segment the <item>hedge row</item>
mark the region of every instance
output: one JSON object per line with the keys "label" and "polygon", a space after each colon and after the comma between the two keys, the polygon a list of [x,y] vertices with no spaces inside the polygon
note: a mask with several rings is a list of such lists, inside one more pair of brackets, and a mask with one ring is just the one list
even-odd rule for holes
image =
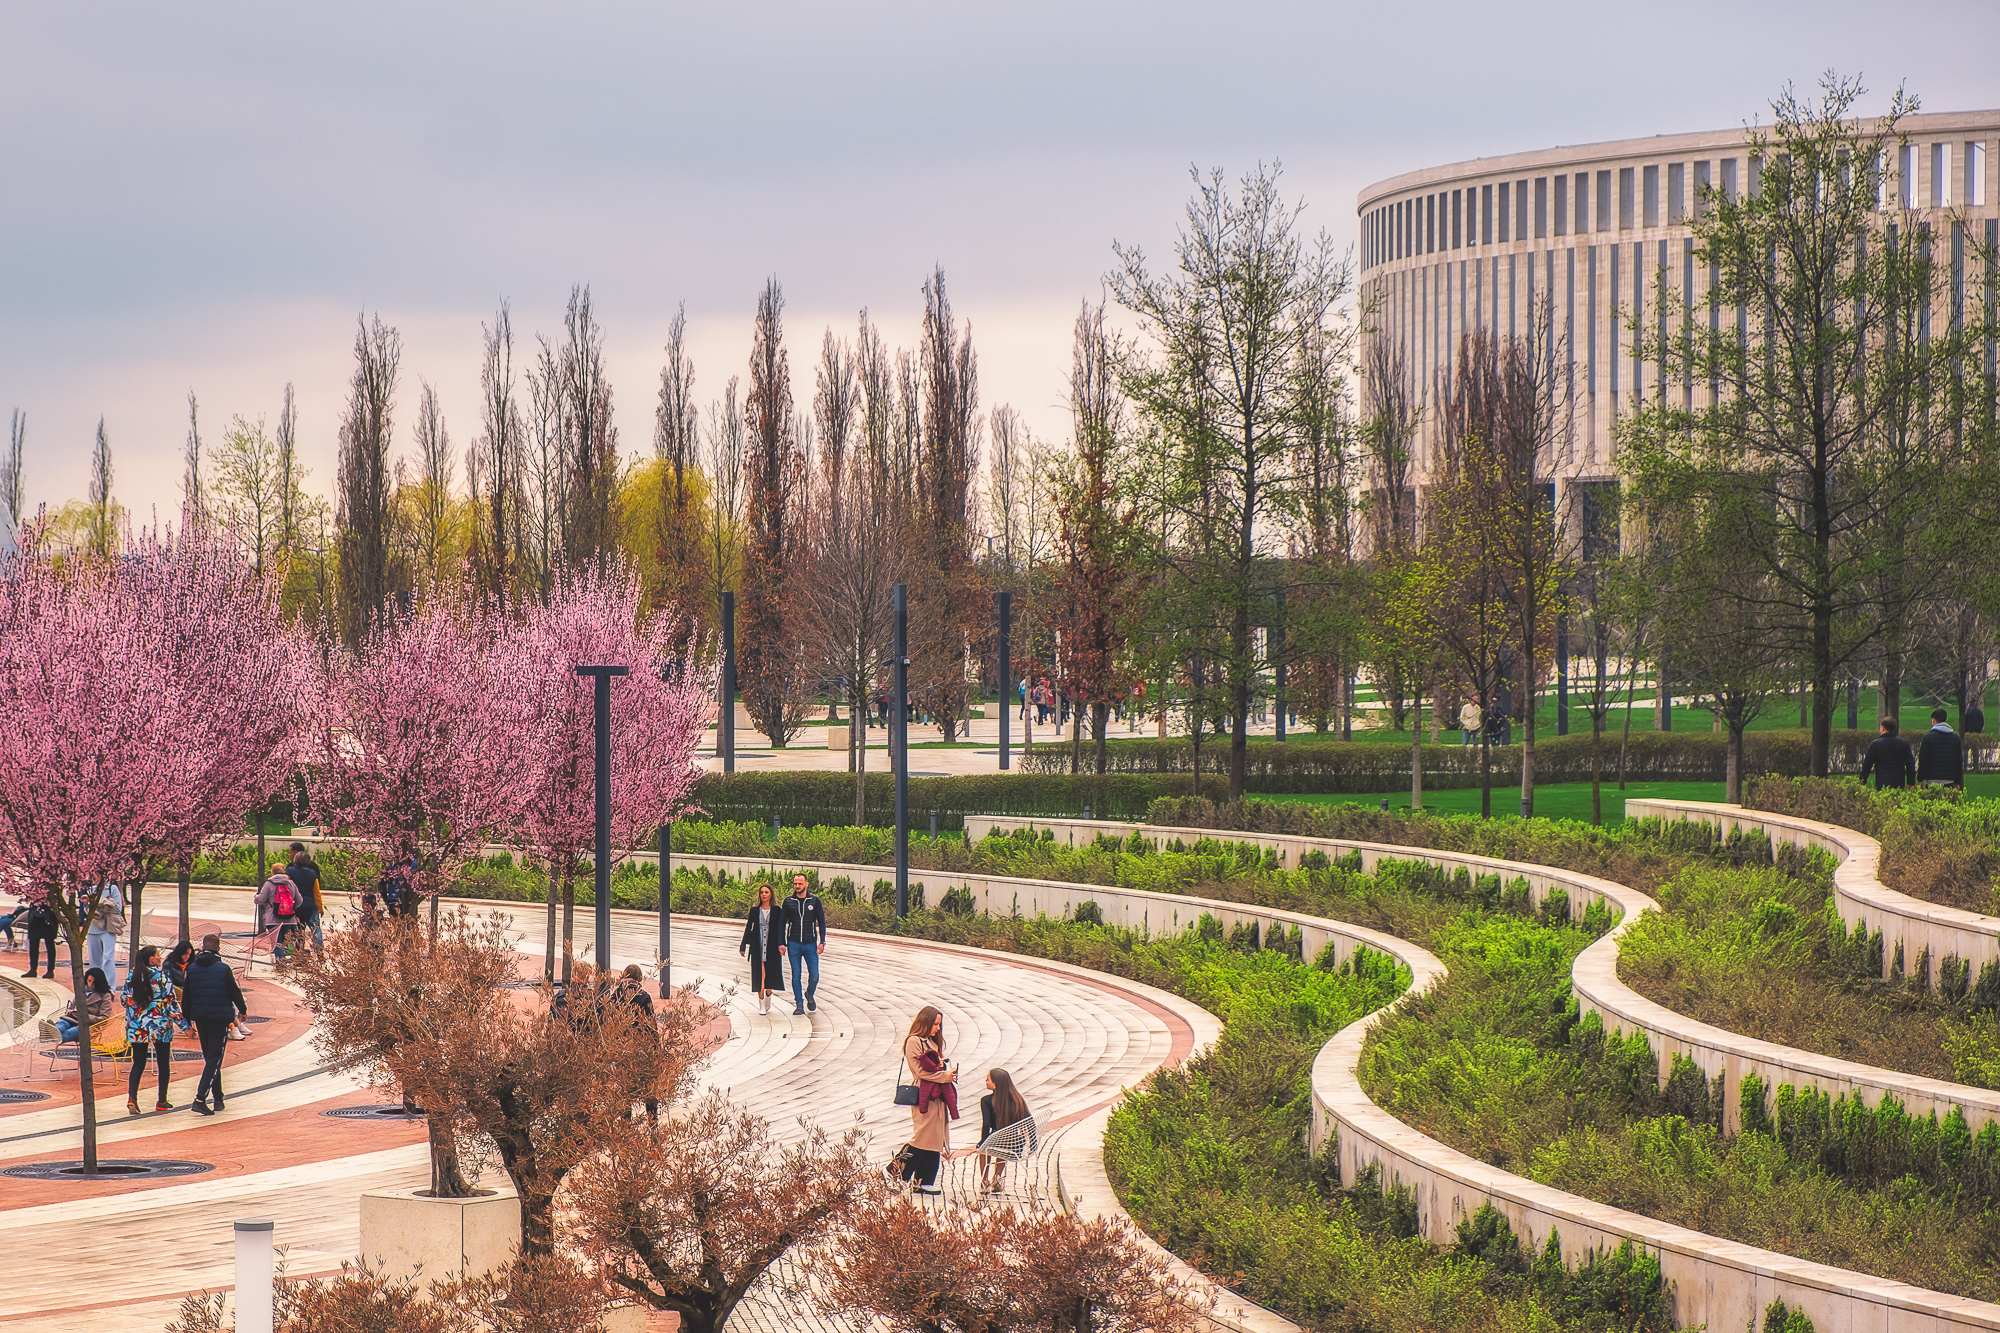
{"label": "hedge row", "polygon": [[[1087,809],[1094,818],[1140,821],[1155,798],[1195,794],[1191,775],[1122,775],[1076,777],[1018,773],[911,778],[908,785],[911,828],[926,831],[931,810],[939,812],[939,831],[961,831],[967,814],[1027,815],[1055,818],[1081,818]],[[852,825],[854,810],[854,777],[844,772],[801,771],[702,776],[693,799],[712,819],[766,823],[778,818],[785,825]],[[885,827],[894,825],[894,777],[888,773],[867,774],[866,825]],[[1227,790],[1224,779],[1204,775],[1201,792],[1219,800]]]}
{"label": "hedge row", "polygon": [[[1406,788],[1410,779],[1410,747],[1402,744],[1256,740],[1247,746],[1246,789],[1258,793],[1368,793]],[[1643,731],[1630,736],[1625,760],[1628,779],[1723,781],[1726,775],[1727,734]],[[1107,746],[1107,772],[1116,774],[1185,775],[1193,771],[1194,748],[1185,738],[1112,740]],[[1810,733],[1796,729],[1745,733],[1745,772],[1798,776],[1810,772]],[[1591,736],[1575,733],[1537,738],[1535,775],[1538,783],[1581,783],[1592,778]],[[1421,747],[1425,786],[1432,789],[1475,788],[1480,785],[1480,749],[1440,743]],[[1858,772],[1871,732],[1835,731],[1832,737],[1830,768],[1835,773]],[[1022,753],[1019,764],[1025,773],[1067,774],[1071,750],[1065,745],[1037,745]],[[1522,750],[1519,744],[1490,750],[1494,785],[1518,784]],[[1228,745],[1225,740],[1204,743],[1200,755],[1204,774],[1227,771]],[[1601,763],[1604,777],[1616,777],[1620,737],[1609,732],[1602,738]],[[1094,766],[1094,750],[1086,745],[1082,762]]]}

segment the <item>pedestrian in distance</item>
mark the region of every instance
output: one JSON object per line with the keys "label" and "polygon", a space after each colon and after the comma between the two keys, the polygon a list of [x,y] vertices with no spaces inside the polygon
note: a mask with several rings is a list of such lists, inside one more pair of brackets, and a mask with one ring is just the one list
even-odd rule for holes
{"label": "pedestrian in distance", "polygon": [[777,904],[772,886],[760,883],[756,887],[755,902],[747,917],[739,955],[749,957],[752,990],[757,994],[759,1014],[770,1014],[770,995],[783,983],[786,934],[784,912]]}
{"label": "pedestrian in distance", "polygon": [[1948,726],[1946,709],[1938,707],[1931,714],[1933,724],[1918,746],[1917,759],[1917,779],[1920,785],[1960,788],[1963,783],[1963,750],[1960,737]]}
{"label": "pedestrian in distance", "polygon": [[221,937],[212,933],[205,935],[185,970],[181,1003],[183,1015],[195,1025],[204,1061],[192,1107],[196,1114],[210,1115],[225,1109],[221,1070],[234,1019],[248,1016],[247,1004],[233,971],[221,957]]}
{"label": "pedestrian in distance", "polygon": [[301,928],[311,933],[315,952],[323,949],[323,928],[324,900],[319,867],[302,842],[291,843],[291,859],[286,872],[299,890],[298,921]]}
{"label": "pedestrian in distance", "polygon": [[[634,1021],[657,1032],[654,999],[647,986],[644,971],[637,963],[625,965],[614,987],[614,999],[630,1006],[630,1012]],[[650,1123],[657,1125],[659,1104],[656,1097],[648,1096],[645,1100],[645,1107]]]}
{"label": "pedestrian in distance", "polygon": [[1483,721],[1483,713],[1477,702],[1469,701],[1460,709],[1459,720],[1462,731],[1462,748],[1471,747],[1475,737],[1482,733]]}
{"label": "pedestrian in distance", "polygon": [[944,1152],[949,1148],[950,1120],[958,1117],[956,1086],[958,1072],[945,1058],[946,1041],[941,1010],[928,1004],[919,1011],[903,1041],[902,1055],[911,1080],[918,1088],[918,1102],[911,1108],[912,1130],[909,1142],[899,1157],[899,1179],[914,1182],[919,1193],[938,1194],[935,1184]]}
{"label": "pedestrian in distance", "polygon": [[253,898],[257,909],[259,930],[274,929],[278,932],[273,947],[274,958],[286,957],[288,939],[297,928],[300,908],[300,891],[288,873],[284,862],[272,861],[270,875]]}
{"label": "pedestrian in distance", "polygon": [[1961,714],[1961,724],[1960,731],[1962,735],[1985,734],[1983,710],[1979,699],[1976,694],[1968,702]]}
{"label": "pedestrian in distance", "polygon": [[73,998],[55,1021],[58,1037],[63,1042],[77,1041],[85,1025],[92,1026],[111,1017],[115,1003],[115,996],[104,971],[98,967],[90,967],[85,974],[85,994],[80,1000]]}
{"label": "pedestrian in distance", "polygon": [[41,948],[46,946],[46,969],[42,975],[46,978],[54,978],[59,920],[55,911],[45,903],[29,905],[24,920],[29,958],[29,968],[22,974],[26,977],[35,977]]}
{"label": "pedestrian in distance", "polygon": [[1914,784],[1917,762],[1909,742],[1899,735],[1899,721],[1894,718],[1881,718],[1878,723],[1879,734],[1866,751],[1860,777],[1864,787],[1871,773],[1875,774],[1877,790],[1905,788]]}
{"label": "pedestrian in distance", "polygon": [[128,1114],[140,1115],[139,1093],[150,1050],[158,1070],[158,1090],[155,1111],[174,1110],[168,1096],[171,1068],[172,1045],[177,1028],[184,1033],[188,1027],[176,1000],[174,986],[163,968],[159,946],[146,945],[132,963],[123,994],[131,1061],[128,1079]]}
{"label": "pedestrian in distance", "polygon": [[[795,1005],[794,1014],[799,1015],[816,1009],[815,995],[820,978],[820,957],[827,947],[826,917],[823,902],[809,892],[810,885],[806,875],[800,874],[793,877],[793,895],[783,904],[784,943],[791,960],[791,976]],[[801,991],[801,967],[810,975],[807,983]]]}
{"label": "pedestrian in distance", "polygon": [[1031,1121],[1025,1151],[1034,1148],[1032,1122],[1025,1100],[1018,1091],[1008,1070],[995,1068],[989,1071],[985,1083],[987,1091],[980,1099],[981,1125],[981,1144],[980,1169],[982,1188],[993,1193],[1003,1189],[1007,1159],[987,1155],[982,1148],[996,1133],[1025,1121]]}
{"label": "pedestrian in distance", "polygon": [[[120,883],[108,880],[101,885],[98,898],[91,911],[86,938],[86,958],[89,965],[103,969],[111,989],[116,992],[118,974],[116,953],[119,940],[127,929],[124,894]],[[88,898],[87,888],[78,893],[79,905]]]}

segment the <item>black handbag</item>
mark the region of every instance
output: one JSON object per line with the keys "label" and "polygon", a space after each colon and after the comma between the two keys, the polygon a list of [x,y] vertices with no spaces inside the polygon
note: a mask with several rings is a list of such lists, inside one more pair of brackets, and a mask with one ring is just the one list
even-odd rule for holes
{"label": "black handbag", "polygon": [[919,1086],[915,1083],[906,1083],[901,1080],[900,1073],[906,1062],[899,1059],[894,1105],[914,1107],[919,1106]]}

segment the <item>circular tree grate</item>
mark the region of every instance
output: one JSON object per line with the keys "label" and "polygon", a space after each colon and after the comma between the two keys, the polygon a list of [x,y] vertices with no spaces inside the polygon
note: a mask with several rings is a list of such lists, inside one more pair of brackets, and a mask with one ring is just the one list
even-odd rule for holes
{"label": "circular tree grate", "polygon": [[361,1105],[333,1108],[320,1113],[322,1117],[349,1120],[411,1120],[424,1118],[424,1113],[419,1111],[414,1114],[406,1113],[402,1104],[389,1104]]}
{"label": "circular tree grate", "polygon": [[100,1159],[96,1175],[86,1174],[80,1161],[53,1161],[0,1168],[0,1175],[16,1179],[110,1181],[202,1174],[214,1170],[213,1164],[183,1160],[161,1159]]}
{"label": "circular tree grate", "polygon": [[15,1104],[35,1102],[50,1099],[50,1093],[22,1089],[0,1088],[0,1104]]}

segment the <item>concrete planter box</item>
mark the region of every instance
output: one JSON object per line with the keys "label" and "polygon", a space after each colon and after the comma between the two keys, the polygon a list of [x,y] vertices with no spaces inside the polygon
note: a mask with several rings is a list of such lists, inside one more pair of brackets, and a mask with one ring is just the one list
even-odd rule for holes
{"label": "concrete planter box", "polygon": [[824,729],[826,736],[826,748],[830,750],[846,750],[850,742],[851,726],[844,724],[829,724]]}
{"label": "concrete planter box", "polygon": [[423,1277],[482,1276],[510,1262],[520,1241],[521,1209],[514,1190],[504,1189],[469,1198],[436,1199],[417,1189],[371,1191],[361,1196],[359,1215],[359,1256],[389,1276],[408,1278],[420,1270]]}

